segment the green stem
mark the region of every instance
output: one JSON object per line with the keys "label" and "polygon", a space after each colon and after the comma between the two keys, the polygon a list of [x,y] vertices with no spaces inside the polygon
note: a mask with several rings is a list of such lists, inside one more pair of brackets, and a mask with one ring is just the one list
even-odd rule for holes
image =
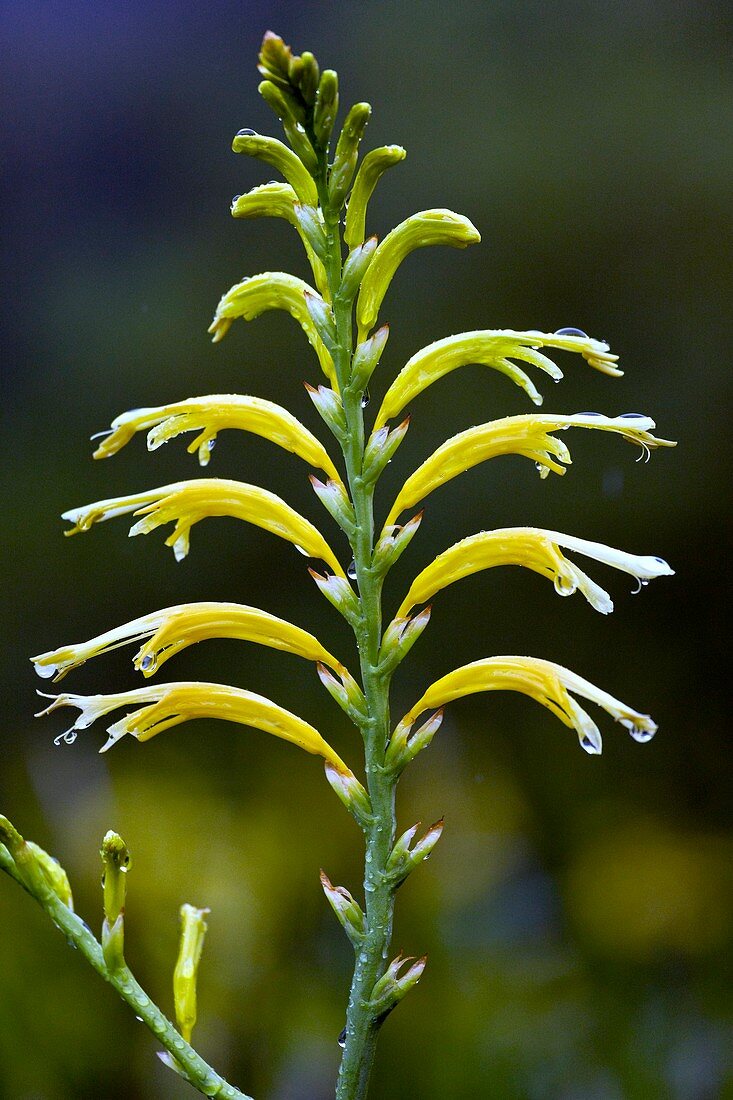
{"label": "green stem", "polygon": [[350,492],[357,520],[355,533],[351,541],[362,616],[355,630],[368,717],[361,726],[365,747],[366,778],[373,811],[373,822],[365,829],[366,841],[364,882],[366,935],[357,952],[347,1011],[345,1042],[336,1091],[337,1100],[362,1100],[366,1097],[381,1021],[370,1004],[372,988],[385,971],[392,932],[395,887],[384,873],[395,839],[395,778],[384,770],[385,750],[389,735],[389,675],[379,671],[378,657],[382,635],[381,580],[372,569],[374,542],[373,485],[364,483],[361,477],[365,443],[362,394],[350,385],[353,350],[352,323],[353,299],[343,300],[338,295],[342,263],[339,213],[330,209],[323,185],[321,199],[325,217],[329,251],[326,267],[334,308],[338,345],[334,358],[348,430],[342,446]]}
{"label": "green stem", "polygon": [[94,969],[111,984],[152,1032],[174,1059],[186,1080],[203,1095],[221,1100],[253,1100],[249,1096],[228,1083],[208,1065],[182,1037],[172,1024],[151,1000],[125,965],[111,972],[105,963],[101,946],[83,920],[65,905],[48,886],[28,881],[21,875],[6,850],[0,844],[0,868],[12,876],[43,908],[71,946],[79,950]]}

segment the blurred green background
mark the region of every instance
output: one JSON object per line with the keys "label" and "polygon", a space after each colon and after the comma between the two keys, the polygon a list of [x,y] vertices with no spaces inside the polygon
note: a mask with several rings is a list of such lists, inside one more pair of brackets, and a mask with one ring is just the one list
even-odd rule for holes
{"label": "blurred green background", "polygon": [[[433,622],[395,683],[395,715],[450,666],[494,653],[526,652],[563,663],[658,719],[658,738],[642,747],[604,718],[605,755],[586,757],[572,733],[524,697],[481,695],[453,706],[438,738],[401,784],[401,826],[446,816],[446,832],[432,860],[400,893],[394,948],[431,957],[423,983],[385,1026],[373,1088],[375,1099],[707,1100],[733,1094],[730,1057],[732,897],[729,738],[725,681],[729,479],[723,468],[730,372],[732,108],[730,9],[721,3],[229,3],[3,3],[5,283],[4,428],[4,723],[0,793],[2,810],[67,866],[81,914],[96,928],[100,919],[98,843],[108,826],[122,831],[134,854],[128,905],[128,960],[167,1012],[181,902],[212,907],[201,981],[197,1046],[220,1070],[259,1100],[320,1100],[331,1095],[350,970],[349,949],[318,888],[318,868],[358,892],[360,837],[324,782],[318,761],[252,730],[195,722],[141,746],[130,740],[100,758],[101,727],[60,750],[52,744],[66,716],[33,722],[36,682],[27,655],[90,636],[135,615],[192,598],[252,602],[312,629],[350,661],[349,635],[286,543],[226,520],[195,528],[190,557],[177,566],[159,534],[129,542],[123,520],[67,542],[57,515],[70,506],[198,474],[180,442],[148,456],[140,439],[110,463],[92,463],[87,437],[125,409],[208,392],[247,392],[283,402],[315,431],[321,426],[301,384],[319,375],[302,333],[280,313],[235,326],[221,346],[211,347],[205,330],[220,294],[243,275],[274,268],[307,274],[296,237],[284,223],[232,223],[229,197],[267,179],[267,169],[228,152],[238,127],[278,131],[256,91],[257,44],[268,26],[340,72],[344,100],[374,104],[367,146],[399,141],[409,153],[372,200],[368,229],[381,235],[415,209],[444,205],[469,215],[484,235],[480,248],[419,252],[399,270],[382,313],[393,329],[372,394],[377,399],[405,360],[424,343],[467,328],[576,326],[610,341],[627,374],[616,382],[559,353],[566,382],[540,381],[548,410],[648,411],[680,446],[637,466],[635,451],[610,436],[576,432],[569,474],[540,483],[526,460],[503,459],[472,471],[430,499],[422,531],[389,579],[388,600],[396,605],[412,575],[450,542],[485,527],[533,523],[667,558],[678,572],[631,598],[627,577],[591,570],[617,601],[613,617],[597,616],[580,596],[561,601],[543,579],[520,570],[492,570],[438,597]],[[182,1097],[189,1091],[156,1061],[154,1040],[9,880],[0,882],[0,1094],[17,1100]],[[358,745],[305,662],[251,646],[213,641],[181,655],[170,676],[230,681],[263,692],[311,720],[349,761],[358,762]],[[399,481],[449,434],[482,419],[530,410],[525,397],[497,374],[468,367],[414,402],[412,427],[380,493],[384,511]],[[322,519],[300,463],[262,440],[223,435],[209,472],[261,482],[316,520]],[[63,686],[74,691],[118,691],[135,685],[127,649],[77,671]]]}

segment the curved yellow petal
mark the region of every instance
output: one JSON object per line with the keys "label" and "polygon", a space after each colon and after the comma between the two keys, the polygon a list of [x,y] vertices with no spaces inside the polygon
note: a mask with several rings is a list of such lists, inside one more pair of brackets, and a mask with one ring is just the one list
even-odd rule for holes
{"label": "curved yellow petal", "polygon": [[305,293],[319,299],[317,292],[301,279],[284,272],[265,272],[245,279],[232,287],[221,298],[208,331],[213,335],[213,342],[219,342],[226,334],[234,319],[241,318],[249,322],[269,309],[282,309],[291,314],[300,324],[317,355],[322,369],[334,389],[338,388],[334,365],[331,356],[320,337],[306,305]]}
{"label": "curved yellow petal", "polygon": [[393,524],[400,513],[423,499],[437,487],[477,464],[502,454],[519,454],[535,460],[543,477],[551,471],[564,475],[565,465],[571,461],[568,449],[564,443],[549,433],[572,427],[577,427],[614,432],[635,443],[648,455],[650,449],[665,446],[675,446],[673,442],[654,437],[649,431],[656,426],[653,420],[640,414],[623,414],[615,418],[593,413],[567,415],[536,413],[503,418],[473,427],[450,438],[429,457],[407,480],[400,491],[386,521],[386,526]]}
{"label": "curved yellow petal", "polygon": [[151,685],[131,691],[106,695],[87,696],[64,694],[54,697],[50,706],[40,713],[44,715],[62,706],[75,706],[81,711],[72,728],[60,737],[72,741],[79,730],[87,728],[98,718],[122,707],[139,707],[108,728],[109,738],[100,751],[106,751],[127,733],[142,742],[171,727],[194,718],[216,718],[254,727],[294,743],[309,753],[318,754],[344,774],[350,770],[313,726],[265,697],[242,689],[220,684],[196,682],[178,682],[158,685]]}
{"label": "curved yellow petal", "polygon": [[462,666],[433,683],[402,720],[394,734],[403,734],[423,712],[471,694],[496,690],[512,690],[528,695],[552,711],[566,726],[576,729],[582,747],[592,753],[600,753],[602,746],[601,737],[597,727],[580,705],[570,696],[569,691],[596,703],[604,709],[639,741],[649,740],[656,731],[656,725],[649,716],[639,713],[564,667],[549,661],[523,656],[496,656]]}
{"label": "curved yellow petal", "polygon": [[574,551],[631,574],[641,585],[658,576],[672,575],[673,571],[663,559],[656,557],[632,555],[601,544],[548,530],[529,527],[515,527],[481,532],[460,541],[442,553],[419,574],[412,584],[395,617],[400,620],[416,605],[425,603],[439,591],[461,579],[482,570],[505,565],[523,566],[552,579],[557,592],[565,597],[580,589],[594,608],[603,613],[613,611],[613,604],[608,594],[562,553],[560,547]]}
{"label": "curved yellow petal", "polygon": [[140,431],[148,431],[147,449],[154,450],[183,432],[194,431],[201,433],[187,446],[190,453],[198,452],[199,464],[207,465],[219,431],[226,429],[244,430],[260,436],[297,455],[311,465],[323,470],[333,479],[341,482],[338,472],[322,443],[295,417],[283,407],[267,400],[250,396],[226,394],[217,394],[193,398],[157,407],[135,409],[122,414],[113,420],[110,431],[94,452],[94,459],[107,458],[119,451]]}
{"label": "curved yellow petal", "polygon": [[349,199],[345,222],[344,239],[349,249],[353,249],[363,243],[365,236],[365,222],[367,205],[376,186],[385,171],[405,158],[406,150],[397,144],[371,150],[363,159],[357,173]]}
{"label": "curved yellow petal", "polygon": [[85,642],[61,647],[32,658],[37,673],[44,678],[53,677],[58,680],[89,659],[130,643],[147,639],[134,658],[135,667],[149,678],[168,659],[187,647],[207,639],[228,638],[254,642],[325,664],[341,674],[348,671],[313,635],[289,622],[257,608],[234,603],[214,602],[199,602],[172,606],[134,619]]}
{"label": "curved yellow petal", "polygon": [[236,218],[276,217],[288,221],[298,232],[307,255],[319,292],[326,298],[331,299],[327,276],[324,265],[316,255],[301,226],[295,212],[295,205],[301,201],[292,187],[285,183],[271,182],[259,186],[242,195],[236,195],[231,204],[231,215]]}
{"label": "curved yellow petal", "polygon": [[444,209],[434,209],[416,213],[401,223],[387,235],[379,245],[361,284],[356,311],[359,329],[358,342],[362,342],[376,321],[382,301],[397,269],[408,254],[418,248],[434,245],[448,245],[461,248],[480,241],[480,235],[468,218]]}
{"label": "curved yellow petal", "polygon": [[311,205],[318,205],[318,194],[315,182],[301,161],[287,145],[275,138],[247,131],[242,131],[233,138],[232,148],[235,153],[243,153],[266,162],[280,172],[292,187],[300,200]]}
{"label": "curved yellow petal", "polygon": [[542,398],[528,375],[510,359],[518,359],[528,362],[549,374],[557,382],[563,374],[548,357],[536,354],[539,347],[548,347],[580,353],[589,364],[602,372],[616,376],[624,374],[615,365],[618,357],[610,354],[608,344],[588,337],[566,336],[527,331],[501,330],[476,330],[448,337],[430,344],[412,356],[387,391],[375,421],[375,430],[401,412],[407,404],[440,378],[460,367],[471,364],[486,365],[506,375],[526,392],[535,404],[542,404]]}
{"label": "curved yellow petal", "polygon": [[256,486],[226,479],[202,479],[174,483],[141,493],[101,501],[65,512],[62,517],[74,525],[67,535],[87,530],[95,523],[129,513],[142,516],[129,531],[130,535],[145,534],[166,523],[175,523],[174,530],[165,543],[173,548],[177,561],[188,554],[190,528],[208,516],[229,516],[250,522],[292,543],[305,555],[320,558],[328,563],[339,576],[346,576],[334,553],[318,530],[306,519],[275,494]]}

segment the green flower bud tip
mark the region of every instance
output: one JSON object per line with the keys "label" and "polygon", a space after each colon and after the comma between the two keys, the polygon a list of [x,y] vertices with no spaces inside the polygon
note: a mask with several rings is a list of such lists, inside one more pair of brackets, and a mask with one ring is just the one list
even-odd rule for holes
{"label": "green flower bud tip", "polygon": [[183,904],[180,911],[181,926],[178,956],[173,977],[174,1001],[177,1024],[184,1039],[189,1043],[197,1018],[197,975],[207,928],[205,917],[211,912],[208,908],[199,909],[189,904]]}
{"label": "green flower bud tip", "polygon": [[324,893],[336,916],[352,942],[356,945],[362,941],[366,931],[364,914],[361,908],[351,894],[346,888],[333,886],[325,872],[320,870],[320,880]]}
{"label": "green flower bud tip", "polygon": [[[413,962],[414,957],[404,957],[400,954],[389,966],[385,974],[374,986],[371,997],[372,1007],[377,1014],[382,1015],[390,1011],[419,981],[424,971],[427,961],[427,955]],[[411,961],[412,966],[399,977],[399,972]]]}
{"label": "green flower bud tip", "polygon": [[100,854],[103,864],[103,901],[105,921],[110,928],[114,925],[120,915],[124,913],[126,886],[126,875],[131,864],[129,851],[121,837],[113,831],[108,831],[103,840]]}
{"label": "green flower bud tip", "polygon": [[32,841],[27,841],[26,846],[31,852],[41,869],[48,884],[58,897],[70,910],[74,909],[72,893],[67,873],[57,860]]}
{"label": "green flower bud tip", "polygon": [[331,478],[325,483],[314,475],[309,475],[310,482],[319,499],[329,513],[341,528],[348,536],[352,535],[356,528],[356,517],[353,506],[342,484]]}
{"label": "green flower bud tip", "polygon": [[364,829],[373,819],[373,811],[369,796],[365,788],[350,771],[341,771],[329,762],[326,762],[325,769],[326,778],[342,803]]}

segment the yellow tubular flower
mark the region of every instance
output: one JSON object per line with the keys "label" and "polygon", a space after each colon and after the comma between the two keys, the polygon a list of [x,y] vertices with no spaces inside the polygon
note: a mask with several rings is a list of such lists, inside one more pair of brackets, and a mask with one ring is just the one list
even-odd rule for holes
{"label": "yellow tubular flower", "polygon": [[230,428],[247,431],[267,439],[286,450],[293,452],[309,464],[323,470],[333,479],[341,482],[338,472],[322,443],[295,417],[283,407],[267,400],[250,396],[218,394],[192,398],[158,407],[138,408],[122,414],[113,420],[111,428],[94,453],[94,459],[107,458],[121,450],[138,431],[148,431],[147,446],[151,452],[184,432],[195,431],[200,433],[188,446],[189,453],[198,452],[199,464],[207,465],[219,431]]}
{"label": "yellow tubular flower", "polygon": [[283,272],[266,272],[245,279],[232,287],[222,297],[217,307],[213,321],[208,330],[213,336],[214,344],[224,338],[234,319],[241,318],[247,321],[253,320],[263,312],[272,309],[282,309],[289,313],[299,322],[318,357],[322,369],[334,389],[338,388],[332,359],[318,333],[306,305],[305,294],[311,294],[316,300],[320,297],[316,291],[301,279]]}
{"label": "yellow tubular flower", "polygon": [[171,727],[195,718],[217,718],[257,728],[294,743],[309,753],[320,755],[344,774],[350,770],[311,724],[266,698],[251,692],[226,685],[197,682],[178,682],[143,687],[135,690],[115,694],[84,696],[68,693],[53,697],[51,704],[36,716],[44,716],[62,706],[77,707],[80,713],[72,727],[55,740],[73,743],[79,730],[89,728],[98,718],[123,707],[134,706],[138,708],[107,728],[108,739],[99,752],[105,752],[128,733],[142,743]]}
{"label": "yellow tubular flower", "polygon": [[359,329],[358,342],[362,342],[376,321],[382,301],[399,265],[415,249],[431,245],[448,245],[461,248],[480,241],[480,234],[468,218],[444,209],[434,209],[420,212],[409,217],[389,233],[379,245],[361,284],[356,311]]}
{"label": "yellow tubular flower", "polygon": [[564,465],[571,462],[570,454],[565,444],[549,433],[571,427],[577,427],[614,432],[640,447],[647,458],[652,448],[674,446],[674,442],[654,437],[649,431],[656,426],[652,419],[641,414],[622,414],[616,417],[607,417],[593,412],[569,415],[535,413],[503,418],[473,427],[452,437],[432,454],[406,481],[399,493],[386,521],[386,526],[393,524],[400,513],[423,499],[437,487],[477,464],[502,454],[518,454],[533,459],[543,478],[551,471],[561,475],[565,473]]}
{"label": "yellow tubular flower", "polygon": [[365,236],[365,222],[367,205],[376,186],[385,171],[405,158],[407,150],[397,145],[392,145],[371,150],[363,159],[357,173],[349,200],[345,221],[344,240],[349,249],[353,249],[363,243]]}
{"label": "yellow tubular flower", "polygon": [[189,646],[208,639],[229,638],[253,642],[294,654],[315,662],[322,662],[342,675],[348,676],[347,670],[313,635],[289,622],[254,607],[232,603],[200,602],[172,606],[137,618],[85,642],[58,648],[32,658],[37,673],[44,678],[62,679],[67,673],[90,659],[130,643],[147,639],[133,659],[136,668],[149,678],[168,659]]}
{"label": "yellow tubular flower", "polygon": [[566,336],[536,332],[516,332],[512,330],[476,330],[449,337],[435,342],[422,349],[411,358],[388,389],[375,421],[375,430],[402,411],[406,405],[438,379],[458,368],[471,364],[486,365],[504,374],[524,390],[536,405],[541,405],[543,400],[529,376],[510,359],[519,359],[538,367],[556,381],[563,379],[562,371],[548,358],[537,350],[545,346],[580,353],[589,365],[609,375],[622,376],[623,372],[615,366],[618,356],[611,355],[607,344],[589,337]]}
{"label": "yellow tubular flower", "polygon": [[193,525],[209,516],[231,516],[254,524],[292,543],[305,555],[322,559],[341,577],[345,574],[334,553],[318,530],[306,519],[275,494],[256,486],[230,479],[201,479],[178,482],[137,494],[103,500],[65,512],[61,517],[75,525],[65,534],[70,535],[87,530],[95,523],[129,513],[143,517],[131,527],[129,535],[146,534],[165,523],[175,523],[174,531],[166,540],[166,545],[171,546],[178,562],[188,554],[190,530]]}
{"label": "yellow tubular flower", "polygon": [[441,554],[419,574],[412,584],[395,617],[404,618],[415,605],[426,603],[439,591],[461,579],[482,570],[505,565],[521,565],[552,579],[556,590],[562,596],[570,595],[579,589],[594,608],[605,615],[613,610],[613,603],[609,595],[579,568],[562,554],[560,547],[571,550],[631,574],[641,587],[656,577],[675,573],[666,562],[658,557],[632,555],[605,545],[547,530],[528,527],[516,527],[478,533],[455,544]]}
{"label": "yellow tubular flower", "polygon": [[571,696],[571,692],[600,706],[629,731],[634,739],[641,742],[650,740],[658,728],[649,716],[639,713],[569,670],[552,662],[530,657],[514,656],[498,656],[478,661],[458,668],[435,682],[401,721],[394,736],[398,736],[411,727],[420,714],[467,695],[494,690],[510,690],[529,695],[548,708],[567,726],[576,730],[582,747],[592,755],[602,752],[602,740],[599,730],[588,714]]}
{"label": "yellow tubular flower", "polygon": [[319,292],[330,301],[330,294],[325,267],[316,255],[301,226],[295,212],[295,204],[301,201],[292,187],[284,183],[271,182],[257,187],[242,195],[237,196],[232,200],[231,215],[236,218],[278,217],[288,221],[298,232],[307,255]]}
{"label": "yellow tubular flower", "polygon": [[313,205],[318,205],[318,194],[316,185],[312,177],[295,153],[282,142],[275,138],[246,131],[242,131],[235,136],[232,143],[232,148],[235,153],[243,153],[264,161],[280,172],[292,187],[301,201]]}

